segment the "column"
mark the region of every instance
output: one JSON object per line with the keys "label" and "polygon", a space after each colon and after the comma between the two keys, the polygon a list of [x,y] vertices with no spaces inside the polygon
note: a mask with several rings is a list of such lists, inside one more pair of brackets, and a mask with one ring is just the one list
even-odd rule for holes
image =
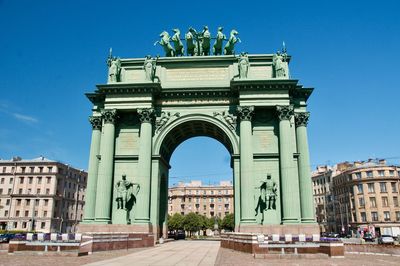
{"label": "column", "polygon": [[296,135],[297,147],[299,155],[298,163],[299,173],[300,200],[301,206],[301,219],[302,223],[315,223],[314,214],[314,210],[311,178],[310,165],[307,132],[307,125],[310,113],[308,112],[295,113]]}
{"label": "column", "polygon": [[117,112],[114,108],[113,110],[103,110],[102,115],[104,122],[103,130],[103,134],[101,139],[100,152],[101,158],[98,173],[98,177],[96,197],[95,218],[96,223],[105,223],[103,224],[111,223],[111,205],[112,199],[113,179],[114,157],[115,131],[115,124],[117,117]]}
{"label": "column", "polygon": [[86,196],[84,216],[83,223],[89,223],[95,220],[95,216],[96,191],[97,188],[98,172],[99,161],[98,156],[100,153],[100,146],[101,136],[102,120],[100,116],[90,116],[89,120],[92,126],[92,136],[90,150],[88,170],[88,176],[87,183]]}
{"label": "column", "polygon": [[240,185],[241,193],[240,197],[241,223],[251,223],[255,222],[254,209],[253,184],[253,162],[252,139],[252,125],[251,121],[254,110],[254,106],[238,106],[238,115],[240,119]]}
{"label": "column", "polygon": [[138,166],[138,174],[139,172],[138,182],[140,186],[140,190],[137,196],[137,207],[135,219],[137,223],[150,223],[150,200],[151,174],[152,140],[152,125],[154,117],[154,109],[150,108],[145,109],[138,109],[138,114],[141,122],[140,129],[139,151]]}
{"label": "column", "polygon": [[299,222],[298,212],[299,204],[299,199],[294,195],[298,195],[298,180],[291,173],[293,169],[294,165],[293,160],[293,154],[291,144],[291,132],[290,134],[291,126],[290,121],[293,115],[293,106],[277,106],[277,111],[279,119],[279,148],[280,158],[281,188],[282,208],[283,216],[282,220],[284,224],[297,223]]}

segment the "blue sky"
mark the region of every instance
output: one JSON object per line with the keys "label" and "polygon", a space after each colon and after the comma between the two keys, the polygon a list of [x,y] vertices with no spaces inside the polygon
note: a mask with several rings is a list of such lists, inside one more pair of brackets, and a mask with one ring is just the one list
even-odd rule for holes
{"label": "blue sky", "polygon": [[[239,32],[242,43],[237,46],[237,50],[252,53],[272,53],[278,49],[284,39],[292,56],[291,75],[307,87],[316,87],[309,101],[311,116],[309,126],[309,138],[312,168],[317,164],[334,163],[346,160],[363,160],[371,157],[388,158],[390,163],[399,164],[400,160],[399,84],[400,40],[400,4],[396,1],[232,1],[226,3],[184,2],[180,4],[167,1],[30,1],[0,0],[0,158],[8,159],[15,155],[30,159],[40,155],[69,163],[79,168],[87,169],[91,129],[87,119],[90,114],[91,105],[83,93],[93,91],[96,84],[106,83],[106,67],[105,62],[109,48],[113,47],[114,54],[121,57],[142,57],[147,54],[162,54],[162,48],[152,46],[162,30],[178,27],[184,32],[190,25],[200,30],[203,25],[208,25],[213,35],[219,25],[225,26],[226,32],[235,27]],[[189,140],[178,147],[172,158],[171,176],[175,176],[177,180],[190,177],[218,175],[213,181],[230,176],[229,156],[222,146],[214,141],[199,138]],[[201,145],[203,153],[198,153],[196,159],[192,151]],[[205,153],[210,163],[202,163],[197,160],[204,158]]]}

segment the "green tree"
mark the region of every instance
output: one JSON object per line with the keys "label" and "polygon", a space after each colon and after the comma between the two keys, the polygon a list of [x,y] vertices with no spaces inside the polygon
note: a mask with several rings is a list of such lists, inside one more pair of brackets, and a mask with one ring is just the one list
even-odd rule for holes
{"label": "green tree", "polygon": [[195,232],[199,231],[202,227],[202,220],[201,216],[195,213],[191,212],[184,217],[184,229],[190,233],[190,236],[192,236],[192,233]]}
{"label": "green tree", "polygon": [[173,216],[169,216],[168,219],[167,226],[168,224],[168,230],[183,230],[184,228],[184,216],[179,213],[175,213]]}
{"label": "green tree", "polygon": [[235,226],[234,223],[234,214],[227,214],[223,219],[221,223],[221,228],[226,230],[233,231]]}

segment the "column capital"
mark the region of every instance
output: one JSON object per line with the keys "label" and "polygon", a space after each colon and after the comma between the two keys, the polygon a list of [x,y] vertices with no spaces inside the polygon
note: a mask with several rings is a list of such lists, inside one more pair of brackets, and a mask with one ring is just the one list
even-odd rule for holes
{"label": "column capital", "polygon": [[139,117],[141,123],[146,123],[144,122],[151,123],[153,122],[155,112],[153,108],[142,108],[137,110]]}
{"label": "column capital", "polygon": [[290,120],[294,113],[294,110],[293,105],[288,105],[286,106],[276,106],[276,109],[278,114],[279,120]]}
{"label": "column capital", "polygon": [[101,130],[102,126],[102,120],[101,116],[89,116],[89,122],[91,123],[93,131],[94,130]]}
{"label": "column capital", "polygon": [[254,106],[238,106],[237,109],[237,113],[240,119],[240,120],[244,120],[251,121],[252,117],[254,114]]}
{"label": "column capital", "polygon": [[295,121],[296,127],[302,126],[306,127],[307,126],[310,114],[310,112],[298,112],[300,113],[295,113]]}
{"label": "column capital", "polygon": [[116,109],[104,109],[106,110],[102,110],[101,115],[102,113],[102,118],[104,119],[104,123],[108,123],[115,124],[116,121],[118,117]]}

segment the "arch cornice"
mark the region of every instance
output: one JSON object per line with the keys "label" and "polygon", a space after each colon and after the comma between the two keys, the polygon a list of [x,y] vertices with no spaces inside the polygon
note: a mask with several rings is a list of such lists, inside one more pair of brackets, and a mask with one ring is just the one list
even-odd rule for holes
{"label": "arch cornice", "polygon": [[165,139],[168,135],[170,133],[176,128],[185,123],[193,121],[194,122],[198,121],[212,124],[222,131],[226,136],[230,143],[232,151],[229,151],[233,154],[239,154],[239,144],[238,137],[235,132],[230,129],[228,125],[219,119],[216,118],[211,115],[201,114],[189,114],[180,117],[167,124],[160,132],[155,134],[154,138],[153,147],[154,155],[160,154],[163,143]]}

